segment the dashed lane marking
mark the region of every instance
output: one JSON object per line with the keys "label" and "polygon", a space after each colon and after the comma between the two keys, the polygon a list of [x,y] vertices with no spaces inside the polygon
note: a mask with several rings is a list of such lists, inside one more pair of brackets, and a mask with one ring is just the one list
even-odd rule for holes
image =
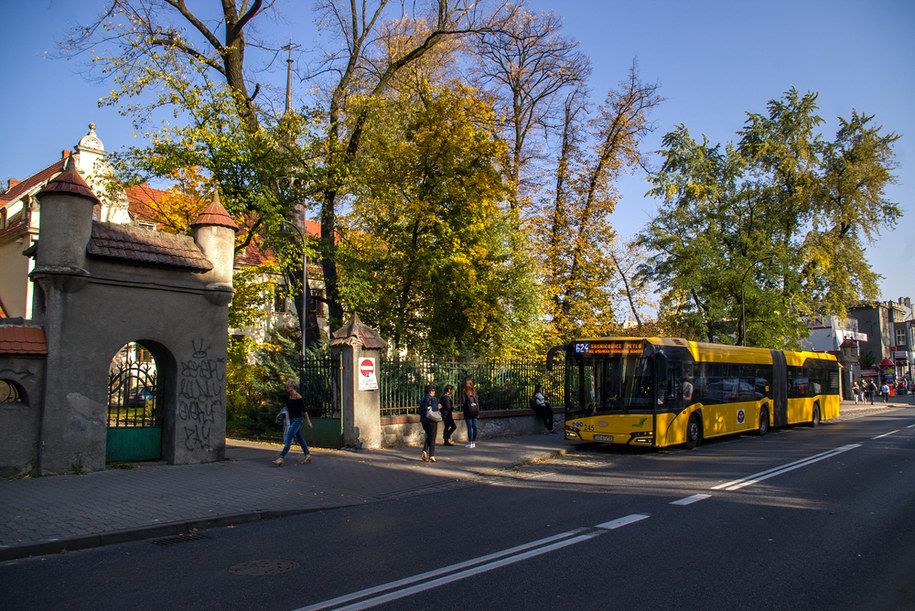
{"label": "dashed lane marking", "polygon": [[688,497],[673,501],[669,504],[673,505],[686,506],[706,499],[711,498],[712,495],[708,494],[695,494]]}

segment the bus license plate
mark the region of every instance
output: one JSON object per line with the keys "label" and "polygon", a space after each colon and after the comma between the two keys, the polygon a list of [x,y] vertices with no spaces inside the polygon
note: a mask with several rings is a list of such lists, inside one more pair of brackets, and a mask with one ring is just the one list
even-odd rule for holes
{"label": "bus license plate", "polygon": [[592,437],[596,441],[611,442],[613,441],[613,437],[608,435],[604,435],[596,434]]}

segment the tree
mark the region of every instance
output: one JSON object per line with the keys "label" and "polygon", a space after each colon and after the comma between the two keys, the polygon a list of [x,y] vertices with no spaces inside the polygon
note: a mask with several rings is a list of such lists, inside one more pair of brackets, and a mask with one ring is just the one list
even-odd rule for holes
{"label": "tree", "polygon": [[883,188],[892,181],[894,134],[884,135],[868,125],[871,118],[854,113],[852,121],[841,120],[835,142],[825,142],[816,129],[824,122],[816,113],[816,94],[799,95],[793,88],[782,99],[769,101],[767,115],[749,114],[737,146],[721,146],[693,140],[684,125],[665,135],[662,170],[654,176],[652,194],[664,200],[658,214],[641,234],[641,242],[655,251],[643,271],[662,287],[664,314],[707,340],[773,347],[795,347],[806,330],[799,317],[809,314],[844,315],[845,304],[858,298],[870,298],[876,293],[876,278],[863,256],[863,240],[878,234],[881,227],[894,225],[900,214],[899,207],[883,199]]}
{"label": "tree", "polygon": [[152,190],[144,183],[136,188],[145,195],[144,202],[146,209],[142,211],[142,218],[159,226],[160,230],[180,234],[186,233],[202,211],[212,202],[213,197],[211,185],[198,167],[189,167],[185,168],[177,168],[168,176],[175,187],[167,191]]}
{"label": "tree", "polygon": [[[337,209],[347,199],[351,172],[357,159],[373,99],[382,97],[437,49],[470,34],[496,27],[516,10],[516,1],[498,4],[489,13],[481,0],[430,0],[411,4],[377,0],[323,0],[315,11],[323,29],[334,32],[341,46],[331,50],[319,72],[332,76],[321,101],[324,132],[316,141],[308,137],[310,112],[272,116],[256,100],[261,89],[246,62],[252,49],[276,58],[277,48],[264,41],[252,41],[250,33],[275,8],[272,1],[223,0],[216,13],[199,4],[192,9],[182,0],[110,0],[97,24],[77,29],[66,47],[70,53],[100,50],[94,60],[118,85],[107,101],[125,105],[124,112],[145,121],[161,109],[171,109],[184,127],[168,127],[153,137],[152,147],[132,150],[123,165],[142,168],[149,175],[161,176],[184,164],[207,168],[218,182],[229,211],[252,213],[251,233],[272,231],[282,221],[292,216],[293,205],[307,198],[320,206],[321,240],[319,247],[331,323],[341,322],[344,308],[336,265]],[[147,106],[126,106],[127,100],[151,91],[157,94]]]}
{"label": "tree", "polygon": [[645,158],[638,146],[652,128],[647,116],[661,101],[656,85],[644,84],[637,74],[637,67],[634,63],[627,77],[616,89],[609,92],[604,103],[585,128],[586,108],[582,102],[584,91],[576,90],[566,98],[554,188],[549,213],[543,218],[539,233],[541,250],[546,256],[546,284],[551,303],[550,316],[553,335],[556,340],[573,335],[599,333],[613,321],[614,266],[611,255],[616,235],[610,219],[618,198],[613,182],[623,173],[644,166]]}
{"label": "tree", "polygon": [[457,84],[444,88],[429,87],[415,100],[408,96],[386,101],[368,126],[362,140],[366,151],[356,173],[360,178],[342,249],[349,293],[345,298],[367,318],[376,322],[393,347],[425,354],[454,354],[469,351],[479,354],[502,354],[511,346],[524,349],[521,333],[532,326],[533,277],[529,270],[513,267],[510,255],[511,215],[498,207],[506,188],[495,163],[504,148],[494,135],[495,121],[491,108],[474,97],[474,91]]}
{"label": "tree", "polygon": [[[275,116],[254,102],[262,87],[251,80],[246,61],[250,30],[273,9],[273,3],[261,0],[213,3],[216,14],[207,13],[209,7],[199,4],[192,9],[182,0],[109,0],[100,18],[92,25],[76,28],[64,46],[65,53],[73,55],[91,50],[93,63],[116,87],[99,103],[117,106],[150,141],[112,156],[119,183],[137,183],[155,179],[171,181],[194,168],[201,170],[200,178],[211,181],[222,196],[222,203],[233,217],[244,217],[245,234],[236,247],[245,248],[256,236],[277,252],[296,247],[294,241],[274,239],[274,228],[293,215],[294,206],[303,200],[303,189],[308,185],[314,147],[307,131],[309,121],[308,110]],[[301,257],[286,256],[289,277],[302,277]],[[254,40],[254,50],[270,52],[269,45]],[[159,210],[161,220],[172,221],[173,213]],[[304,305],[298,300],[300,319]],[[176,199],[165,204],[181,204]]]}
{"label": "tree", "polygon": [[331,321],[342,320],[343,304],[336,260],[337,210],[341,200],[346,197],[352,171],[363,145],[363,137],[371,116],[372,100],[378,100],[387,93],[400,75],[442,43],[485,30],[496,28],[516,11],[516,1],[505,3],[491,13],[482,11],[482,3],[474,0],[428,0],[424,3],[402,4],[395,21],[399,27],[388,29],[381,34],[396,32],[398,44],[390,44],[393,37],[380,34],[389,2],[324,0],[318,7],[318,15],[322,25],[335,29],[336,35],[342,42],[342,49],[327,58],[326,71],[335,75],[329,84],[324,143],[324,173],[316,186],[320,209],[321,237],[321,262]]}
{"label": "tree", "polygon": [[538,134],[546,134],[553,126],[563,90],[581,88],[590,73],[590,62],[578,49],[578,43],[561,36],[561,18],[551,13],[535,14],[521,9],[498,31],[484,31],[477,35],[474,51],[482,59],[480,71],[475,80],[492,92],[498,111],[505,117],[504,138],[507,146],[504,164],[508,180],[508,200],[511,210],[520,214],[522,206],[542,187],[537,166],[545,154],[543,142],[534,141]]}

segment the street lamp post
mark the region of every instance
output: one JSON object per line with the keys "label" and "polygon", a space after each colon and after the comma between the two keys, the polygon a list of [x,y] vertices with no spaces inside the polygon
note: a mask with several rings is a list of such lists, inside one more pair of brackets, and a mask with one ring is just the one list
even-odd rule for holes
{"label": "street lamp post", "polygon": [[304,233],[294,224],[284,220],[278,232],[279,236],[286,236],[291,235],[290,227],[299,235],[303,251],[302,261],[303,265],[303,308],[300,323],[302,335],[302,353],[303,365],[307,352],[307,323],[308,301],[308,291],[307,258],[306,241]]}
{"label": "street lamp post", "polygon": [[746,278],[751,269],[755,268],[756,265],[764,261],[771,260],[773,256],[768,256],[753,262],[754,263],[748,266],[742,277],[741,284],[741,345],[746,347],[746,327],[745,310],[744,287]]}

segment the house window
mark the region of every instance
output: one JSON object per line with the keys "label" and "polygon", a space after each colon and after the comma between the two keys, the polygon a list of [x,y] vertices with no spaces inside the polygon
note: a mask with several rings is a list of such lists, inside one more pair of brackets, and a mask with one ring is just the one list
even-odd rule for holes
{"label": "house window", "polygon": [[899,349],[907,347],[906,336],[906,331],[904,327],[897,327],[895,330],[895,335],[896,339],[895,344]]}

